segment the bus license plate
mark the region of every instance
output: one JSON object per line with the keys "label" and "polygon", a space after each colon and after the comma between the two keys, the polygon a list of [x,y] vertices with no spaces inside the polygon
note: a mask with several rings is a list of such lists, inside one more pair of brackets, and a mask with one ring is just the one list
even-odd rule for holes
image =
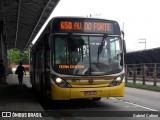
{"label": "bus license plate", "polygon": [[96,95],[98,93],[95,91],[84,91],[84,95]]}

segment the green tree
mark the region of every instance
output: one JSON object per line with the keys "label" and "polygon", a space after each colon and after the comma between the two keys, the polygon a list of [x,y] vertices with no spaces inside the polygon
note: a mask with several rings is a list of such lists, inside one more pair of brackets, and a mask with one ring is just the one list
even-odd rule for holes
{"label": "green tree", "polygon": [[29,64],[29,50],[25,51],[20,53],[21,61],[24,63],[22,64],[26,63],[24,64]]}
{"label": "green tree", "polygon": [[18,49],[9,49],[7,53],[8,53],[9,62],[12,63],[18,64],[20,61],[26,64],[30,63],[29,62],[29,51],[28,50],[26,51],[20,52],[20,50]]}

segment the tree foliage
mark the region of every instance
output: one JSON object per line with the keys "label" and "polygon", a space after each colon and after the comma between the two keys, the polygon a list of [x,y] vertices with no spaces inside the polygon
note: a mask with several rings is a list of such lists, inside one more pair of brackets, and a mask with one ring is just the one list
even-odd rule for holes
{"label": "tree foliage", "polygon": [[18,64],[20,62],[27,64],[29,63],[29,51],[28,50],[26,51],[21,52],[20,50],[16,49],[9,49],[7,53],[8,53],[8,57],[11,64],[12,63]]}

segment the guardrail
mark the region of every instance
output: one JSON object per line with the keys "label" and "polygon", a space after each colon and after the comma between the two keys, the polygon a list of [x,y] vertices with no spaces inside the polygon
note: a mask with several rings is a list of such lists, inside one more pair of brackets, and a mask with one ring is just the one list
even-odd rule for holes
{"label": "guardrail", "polygon": [[142,64],[126,64],[125,67],[125,73],[126,81],[124,82],[127,82],[131,80],[133,80],[133,83],[136,83],[136,81],[142,81],[142,84],[144,85],[146,84],[146,80],[147,81],[153,82],[153,85],[156,86],[157,86],[157,83],[160,82],[160,63],[144,63]]}

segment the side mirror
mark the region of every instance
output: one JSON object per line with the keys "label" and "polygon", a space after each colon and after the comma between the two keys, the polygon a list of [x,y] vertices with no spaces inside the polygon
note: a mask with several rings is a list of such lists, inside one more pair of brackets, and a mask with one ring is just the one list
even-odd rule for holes
{"label": "side mirror", "polygon": [[123,40],[122,38],[123,46],[122,45],[124,53],[128,52],[127,51],[126,48],[126,44],[124,38],[124,31],[121,31],[122,35]]}
{"label": "side mirror", "polygon": [[124,31],[121,31],[122,35],[123,40],[124,38]]}
{"label": "side mirror", "polygon": [[123,50],[125,54],[127,52],[126,47],[126,43],[124,39],[122,40],[123,42]]}

